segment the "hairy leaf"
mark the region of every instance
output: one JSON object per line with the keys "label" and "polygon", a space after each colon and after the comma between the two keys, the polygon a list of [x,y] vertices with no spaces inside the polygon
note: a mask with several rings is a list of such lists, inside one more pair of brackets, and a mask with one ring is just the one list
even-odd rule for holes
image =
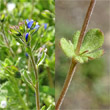
{"label": "hairy leaf", "polygon": [[76,31],[73,36],[73,41],[74,49],[76,49],[78,42],[78,40],[80,35],[80,31]]}
{"label": "hairy leaf", "polygon": [[72,43],[70,42],[72,41],[68,42],[65,38],[62,38],[60,42],[61,46],[61,47],[66,55],[71,58],[75,55],[74,51],[74,47]]}
{"label": "hairy leaf", "polygon": [[92,29],[87,32],[85,36],[81,47],[80,52],[81,53],[87,50],[89,51],[87,52],[91,52],[101,47],[104,41],[104,36],[100,30],[95,28],[96,29]]}
{"label": "hairy leaf", "polygon": [[103,50],[99,50],[97,51],[92,53],[88,53],[87,56],[88,57],[92,59],[98,58],[103,55],[104,51]]}

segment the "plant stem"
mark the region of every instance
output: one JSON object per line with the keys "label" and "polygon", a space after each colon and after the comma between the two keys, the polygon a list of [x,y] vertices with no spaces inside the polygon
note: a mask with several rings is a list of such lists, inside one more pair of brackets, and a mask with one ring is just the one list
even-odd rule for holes
{"label": "plant stem", "polygon": [[89,23],[90,18],[92,14],[95,4],[96,0],[91,0],[87,13],[85,17],[84,22],[82,26],[82,28],[78,42],[76,50],[77,55],[79,53],[82,42],[86,31],[87,27]]}
{"label": "plant stem", "polygon": [[30,57],[34,68],[34,69],[36,81],[35,89],[36,99],[36,105],[37,109],[35,110],[40,110],[40,105],[39,92],[39,87],[38,74],[38,70],[37,72],[38,68],[36,68],[34,57],[33,56],[31,51]]}
{"label": "plant stem", "polygon": [[32,19],[33,12],[34,10],[34,6],[35,0],[32,0],[31,5],[32,3],[32,10],[30,15],[30,19]]}
{"label": "plant stem", "polygon": [[14,55],[14,53],[11,47],[10,46],[9,42],[5,34],[4,29],[4,25],[2,23],[2,28],[3,30],[1,35],[2,35],[7,47],[10,49],[10,52],[13,57]]}
{"label": "plant stem", "polygon": [[[75,68],[77,63],[73,58],[72,60],[72,64],[71,62],[70,68],[65,81],[64,86],[62,90],[61,94],[56,104],[56,108],[55,106],[56,110],[59,110],[61,105],[63,101],[65,96],[70,84],[72,79],[75,72]],[[89,5],[87,13],[84,21],[80,35],[77,46],[76,50],[76,54],[79,54],[80,49],[84,35],[88,25],[91,15],[95,5],[95,1],[97,0],[91,0],[90,5]]]}
{"label": "plant stem", "polygon": [[60,96],[56,104],[56,110],[59,110],[61,105],[63,101],[65,96],[70,84],[72,79],[75,72],[75,68],[77,63],[73,58],[72,60],[69,71],[66,78],[62,91]]}

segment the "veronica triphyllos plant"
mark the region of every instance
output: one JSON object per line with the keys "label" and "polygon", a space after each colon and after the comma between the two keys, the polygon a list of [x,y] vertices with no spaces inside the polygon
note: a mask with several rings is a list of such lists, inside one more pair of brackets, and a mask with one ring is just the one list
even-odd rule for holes
{"label": "veronica triphyllos plant", "polygon": [[[46,31],[48,24],[44,23],[43,24],[39,24],[33,20],[28,20],[28,19],[22,22],[20,22],[18,26],[10,26],[10,32],[20,45],[24,48],[26,53],[25,54],[29,61],[32,65],[32,67],[34,71],[34,75],[35,79],[34,80],[30,77],[26,71],[23,71],[24,79],[25,80],[26,80],[31,87],[35,90],[36,102],[36,109],[39,110],[40,110],[40,100],[39,95],[40,97],[39,90],[39,82],[38,69],[39,67],[43,62],[45,60],[47,49],[44,43],[41,47],[40,41],[42,38],[44,32]],[[37,61],[35,61],[35,56],[37,57]],[[33,40],[36,40],[37,39],[35,38],[38,38],[37,42]],[[30,68],[29,70],[31,72]],[[27,67],[29,68],[31,67]]]}

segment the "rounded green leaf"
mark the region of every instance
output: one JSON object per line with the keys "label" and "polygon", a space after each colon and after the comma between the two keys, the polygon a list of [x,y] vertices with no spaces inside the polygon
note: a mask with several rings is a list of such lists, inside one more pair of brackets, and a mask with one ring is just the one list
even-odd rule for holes
{"label": "rounded green leaf", "polygon": [[71,41],[68,42],[65,38],[61,38],[60,43],[62,49],[66,55],[67,56],[71,58],[75,55],[74,51],[74,47],[72,43],[71,42]]}
{"label": "rounded green leaf", "polygon": [[91,59],[95,59],[98,58],[103,55],[104,51],[102,50],[98,50],[98,51],[86,54],[87,57]]}
{"label": "rounded green leaf", "polygon": [[80,31],[76,31],[73,36],[73,41],[74,49],[76,49],[78,42],[78,40],[80,35]]}
{"label": "rounded green leaf", "polygon": [[100,30],[95,28],[96,29],[92,29],[87,32],[85,36],[81,47],[80,52],[81,53],[87,50],[89,51],[87,52],[91,52],[101,47],[104,41],[104,36]]}

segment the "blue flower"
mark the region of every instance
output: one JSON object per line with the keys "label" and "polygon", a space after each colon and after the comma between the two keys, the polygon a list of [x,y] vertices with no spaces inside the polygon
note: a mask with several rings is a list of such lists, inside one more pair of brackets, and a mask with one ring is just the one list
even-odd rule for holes
{"label": "blue flower", "polygon": [[26,33],[25,37],[26,43],[28,40],[29,33]]}
{"label": "blue flower", "polygon": [[47,27],[47,23],[44,23],[44,29],[48,28]]}
{"label": "blue flower", "polygon": [[35,27],[33,28],[37,30],[38,30],[39,26],[40,27],[37,23]]}
{"label": "blue flower", "polygon": [[28,59],[29,56],[28,53],[25,53],[25,55]]}
{"label": "blue flower", "polygon": [[28,19],[26,20],[27,24],[27,28],[31,28],[32,25],[34,21],[32,20],[29,21]]}

